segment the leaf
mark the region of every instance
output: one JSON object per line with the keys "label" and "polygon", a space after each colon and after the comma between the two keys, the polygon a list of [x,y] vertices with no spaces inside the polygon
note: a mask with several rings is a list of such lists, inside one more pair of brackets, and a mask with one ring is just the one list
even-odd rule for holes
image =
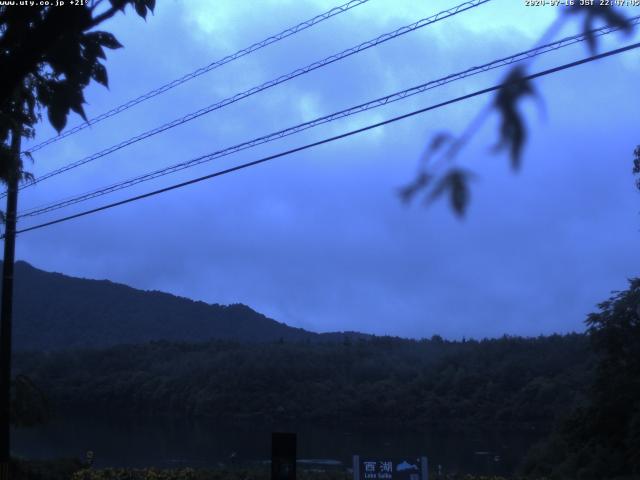
{"label": "leaf", "polygon": [[88,121],[88,119],[85,112],[83,107],[82,104],[70,104],[70,109],[79,115],[84,119],[82,120]]}
{"label": "leaf", "polygon": [[86,34],[82,38],[82,42],[85,52],[85,56],[88,58],[97,58],[106,59],[106,56],[101,46],[99,39],[95,34],[101,32],[91,32]]}
{"label": "leaf", "polygon": [[453,175],[451,181],[450,201],[454,210],[459,216],[463,216],[466,210],[469,200],[469,191],[465,176],[461,175]]}
{"label": "leaf", "polygon": [[133,0],[134,7],[138,15],[145,19],[147,14],[147,10],[153,12],[155,5],[155,0]]}
{"label": "leaf", "polygon": [[33,183],[35,179],[35,175],[32,172],[22,171],[21,176],[21,180],[28,183]]}
{"label": "leaf", "polygon": [[500,130],[500,138],[498,143],[494,148],[497,150],[508,148],[510,152],[511,161],[513,169],[519,169],[522,151],[527,136],[526,131],[525,124],[518,109],[518,102],[528,95],[536,95],[530,83],[525,77],[524,71],[522,67],[515,67],[508,75],[504,82],[504,85],[499,89],[494,102],[494,106],[501,117]]}
{"label": "leaf", "polygon": [[106,68],[101,64],[96,62],[93,67],[91,76],[94,80],[108,88],[108,76]]}
{"label": "leaf", "polygon": [[634,175],[638,176],[635,183],[636,187],[640,190],[640,146],[639,144],[634,151],[634,155],[635,157],[633,161],[633,169],[632,171]]}
{"label": "leaf", "polygon": [[147,8],[145,2],[140,0],[134,0],[134,7],[138,15],[143,18],[146,19],[147,12]]}
{"label": "leaf", "polygon": [[119,42],[114,35],[108,32],[100,31],[98,32],[92,32],[94,35],[98,43],[103,46],[110,49],[118,49],[124,47]]}
{"label": "leaf", "polygon": [[586,18],[583,24],[583,32],[585,36],[586,43],[591,54],[595,54],[597,50],[597,42],[596,37],[592,31],[592,26],[591,22]]}
{"label": "leaf", "polygon": [[62,99],[67,102],[68,108],[81,116],[86,121],[87,119],[82,105],[85,103],[83,92],[84,84],[79,82],[64,81],[59,83],[59,93]]}
{"label": "leaf", "polygon": [[83,94],[83,86],[74,86],[70,92],[69,103],[69,108],[79,115],[84,119],[82,120],[88,121],[86,114],[84,110],[83,105],[85,102]]}
{"label": "leaf", "polygon": [[605,24],[614,27],[618,27],[627,34],[633,32],[633,23],[628,19],[616,8],[606,5],[599,4],[595,5],[574,5],[564,11],[570,14],[584,15],[583,26],[583,34],[586,35],[586,40],[590,53],[595,54],[597,50],[597,38],[592,31],[596,27],[596,23],[600,20]]}
{"label": "leaf", "polygon": [[67,118],[70,109],[79,115],[87,122],[87,118],[83,107],[84,101],[83,90],[84,84],[67,80],[57,82],[50,82],[50,88],[52,93],[48,105],[48,117],[53,127],[59,132],[66,126]]}
{"label": "leaf", "polygon": [[470,194],[468,186],[468,182],[471,177],[471,172],[456,168],[451,170],[444,176],[438,182],[431,193],[426,200],[429,204],[448,192],[451,206],[456,214],[461,217],[465,214],[470,198]]}
{"label": "leaf", "polygon": [[51,124],[56,130],[59,134],[63,130],[66,125],[68,112],[69,112],[69,107],[60,100],[53,100],[48,106],[48,117]]}

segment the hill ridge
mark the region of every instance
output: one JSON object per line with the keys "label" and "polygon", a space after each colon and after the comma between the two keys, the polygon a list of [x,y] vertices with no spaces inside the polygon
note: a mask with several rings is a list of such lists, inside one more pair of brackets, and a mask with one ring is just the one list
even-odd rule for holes
{"label": "hill ridge", "polygon": [[265,342],[281,340],[337,341],[345,337],[368,336],[355,332],[318,333],[290,326],[266,316],[241,303],[225,305],[205,302],[156,290],[144,290],[106,279],[92,279],[76,277],[61,273],[41,270],[21,259],[15,265],[14,308],[13,336],[15,350],[54,350],[78,348],[101,348],[124,344],[133,344],[161,340],[187,342],[213,340],[233,340],[247,342]]}

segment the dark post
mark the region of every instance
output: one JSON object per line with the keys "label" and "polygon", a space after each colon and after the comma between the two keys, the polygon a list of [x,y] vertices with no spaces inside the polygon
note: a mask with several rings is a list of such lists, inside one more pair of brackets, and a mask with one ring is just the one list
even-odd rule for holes
{"label": "dark post", "polygon": [[353,480],[360,480],[360,459],[359,455],[353,455],[352,469],[353,471]]}
{"label": "dark post", "polygon": [[5,216],[4,255],[2,278],[2,293],[0,309],[0,480],[9,480],[10,450],[10,420],[11,416],[10,407],[11,361],[12,335],[12,308],[16,226],[18,179],[19,174],[18,170],[20,150],[20,134],[15,128],[12,132],[12,154],[16,156],[15,161],[15,169],[10,169],[9,176],[7,180],[7,204]]}
{"label": "dark post", "polygon": [[421,457],[420,456],[420,461],[422,477],[421,480],[428,480],[429,476],[428,465],[428,458],[425,456]]}
{"label": "dark post", "polygon": [[271,470],[271,480],[296,480],[296,462],[297,458],[296,447],[296,433],[274,433],[272,435],[272,447]]}

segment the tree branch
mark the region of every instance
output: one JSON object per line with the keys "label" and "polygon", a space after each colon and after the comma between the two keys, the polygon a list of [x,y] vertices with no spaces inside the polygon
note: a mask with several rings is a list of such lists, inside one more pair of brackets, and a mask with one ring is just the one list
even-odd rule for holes
{"label": "tree branch", "polygon": [[101,14],[93,18],[92,22],[90,22],[90,25],[85,31],[98,25],[114,16],[117,12],[123,10],[128,2],[124,1],[120,1],[117,6],[113,6]]}

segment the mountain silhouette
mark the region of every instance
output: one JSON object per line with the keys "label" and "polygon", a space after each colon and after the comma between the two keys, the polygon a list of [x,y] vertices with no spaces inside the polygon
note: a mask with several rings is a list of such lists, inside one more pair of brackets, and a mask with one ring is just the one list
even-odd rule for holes
{"label": "mountain silhouette", "polygon": [[17,261],[15,267],[13,338],[15,350],[54,350],[78,348],[100,348],[123,344],[135,344],[158,340],[193,342],[220,339],[247,342],[295,341],[338,341],[346,336],[353,337],[366,336],[358,333],[330,333],[320,334],[289,326],[269,318],[242,304],[223,305],[206,303],[157,291],[144,291],[106,280],[90,280],[40,270],[23,261]]}

